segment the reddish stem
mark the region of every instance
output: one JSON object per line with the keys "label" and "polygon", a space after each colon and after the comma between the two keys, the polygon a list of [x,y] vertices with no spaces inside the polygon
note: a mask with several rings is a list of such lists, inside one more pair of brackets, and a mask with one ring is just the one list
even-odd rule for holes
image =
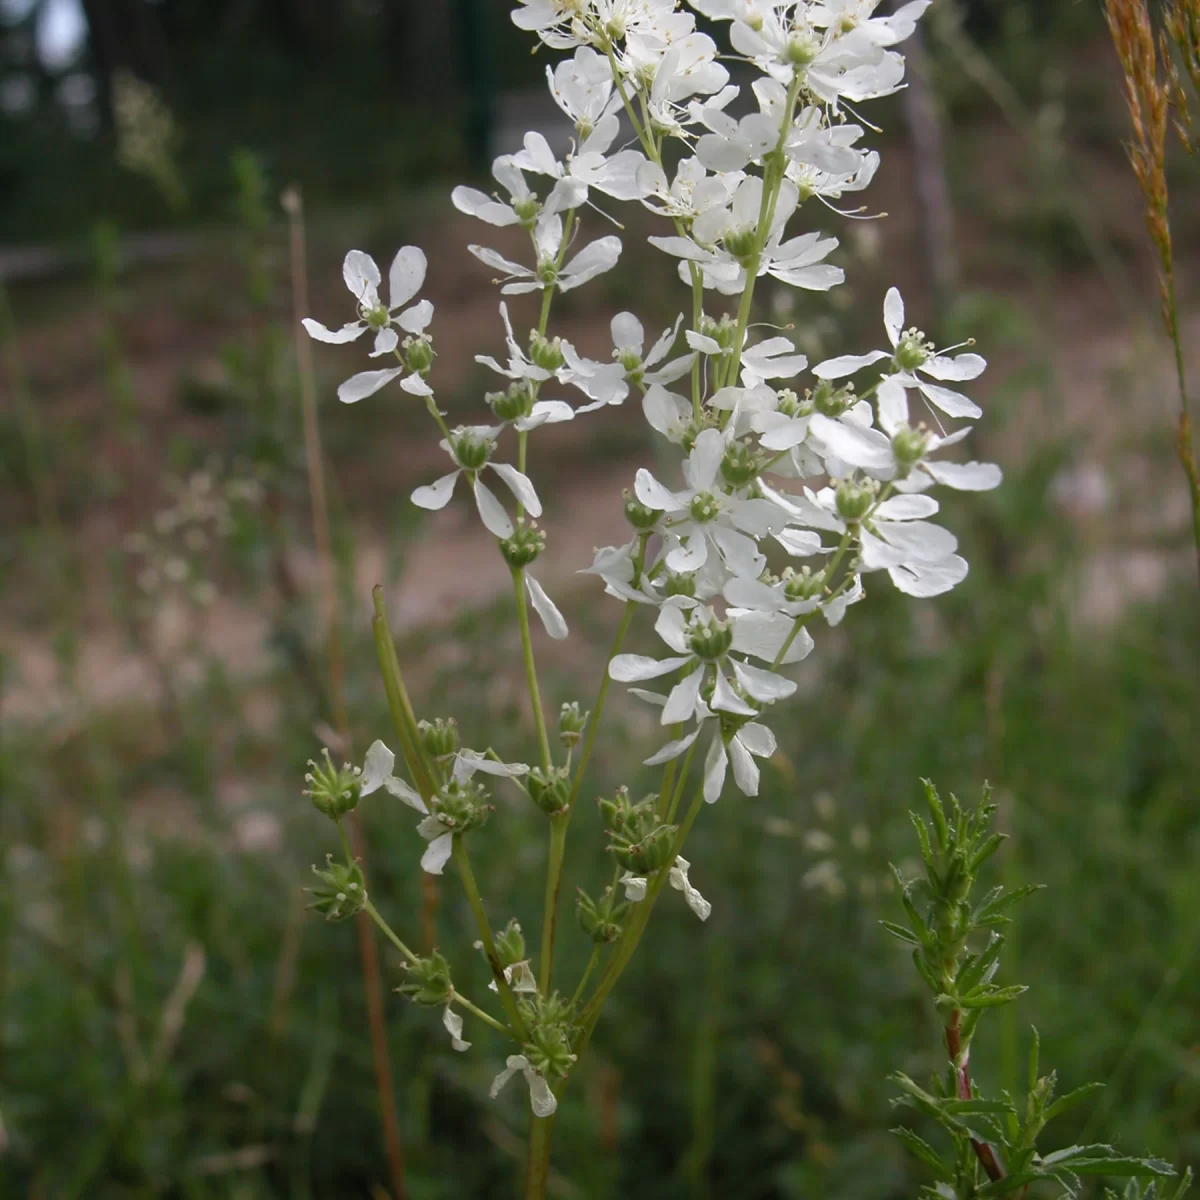
{"label": "reddish stem", "polygon": [[[950,1024],[945,1029],[946,1045],[952,1065],[955,1071],[957,1096],[961,1100],[972,1100],[972,1086],[968,1069],[969,1049],[962,1049],[960,1033],[960,1013],[956,1010],[953,1014]],[[1003,1178],[1005,1173],[990,1144],[972,1138],[971,1143],[976,1155],[988,1176],[993,1181]]]}

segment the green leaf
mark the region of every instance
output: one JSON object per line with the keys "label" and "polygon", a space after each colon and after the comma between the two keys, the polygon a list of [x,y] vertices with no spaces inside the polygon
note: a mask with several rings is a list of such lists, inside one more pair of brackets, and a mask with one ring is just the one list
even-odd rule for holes
{"label": "green leaf", "polygon": [[1019,901],[1036,892],[1044,889],[1044,885],[1030,884],[1001,895],[998,899],[991,900],[985,899],[984,903],[976,909],[973,918],[976,925],[984,926],[1007,923],[1008,918],[1003,915],[1006,910]]}
{"label": "green leaf", "polygon": [[916,946],[922,945],[920,939],[909,929],[891,921],[881,920],[880,924],[889,934],[904,942]]}
{"label": "green leaf", "polygon": [[924,786],[927,803],[936,833],[939,846],[944,853],[948,844],[948,828],[944,809],[936,788],[932,781],[924,778],[922,782]]}
{"label": "green leaf", "polygon": [[1048,1107],[1045,1114],[1046,1123],[1067,1112],[1089,1096],[1105,1087],[1105,1083],[1093,1082],[1084,1085],[1065,1094]]}
{"label": "green leaf", "polygon": [[980,1009],[1000,1006],[1011,1002],[1023,994],[1029,989],[1026,985],[1014,985],[985,991],[982,989],[961,998],[961,1006],[968,1009]]}
{"label": "green leaf", "polygon": [[1040,1037],[1036,1028],[1031,1026],[1032,1039],[1031,1044],[1028,1065],[1027,1086],[1029,1091],[1033,1092],[1037,1085],[1039,1077]]}
{"label": "green leaf", "polygon": [[1121,1158],[1109,1158],[1087,1159],[1070,1162],[1070,1169],[1080,1174],[1093,1175],[1143,1178],[1148,1177],[1169,1178],[1175,1176],[1176,1172],[1172,1165],[1162,1160],[1155,1159]]}
{"label": "green leaf", "polygon": [[1014,1107],[1010,1101],[996,1100],[988,1100],[980,1098],[970,1099],[949,1099],[941,1102],[945,1111],[958,1115],[971,1115],[982,1114],[1005,1115],[1015,1111]]}
{"label": "green leaf", "polygon": [[996,833],[989,836],[971,857],[968,866],[970,872],[973,876],[982,864],[988,860],[999,848],[1005,839],[1005,835]]}
{"label": "green leaf", "polygon": [[902,1141],[909,1152],[926,1164],[941,1181],[952,1182],[954,1178],[953,1170],[945,1164],[931,1146],[908,1128],[902,1126],[894,1128],[890,1131]]}

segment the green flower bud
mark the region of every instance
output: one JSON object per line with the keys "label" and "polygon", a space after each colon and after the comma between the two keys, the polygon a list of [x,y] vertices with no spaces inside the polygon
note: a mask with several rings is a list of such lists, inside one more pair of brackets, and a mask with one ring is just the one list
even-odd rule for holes
{"label": "green flower bud", "polygon": [[546,534],[533,522],[522,519],[517,522],[511,537],[500,541],[499,545],[502,554],[508,564],[515,569],[526,567],[535,561],[546,548]]}
{"label": "green flower bud", "polygon": [[559,734],[560,740],[564,747],[569,748],[576,746],[581,741],[583,732],[591,715],[590,711],[585,713],[581,711],[579,702],[571,702],[561,705],[559,720]]}
{"label": "green flower bud", "polygon": [[557,1022],[535,1024],[530,1033],[530,1041],[522,1047],[532,1067],[545,1078],[565,1077],[576,1058],[571,1052],[568,1032],[565,1026]]}
{"label": "green flower bud", "polygon": [[810,395],[806,394],[805,398],[801,399],[794,390],[784,388],[778,394],[778,411],[788,417],[795,418],[807,416],[813,412],[814,408]]}
{"label": "green flower bud", "polygon": [[361,770],[348,764],[336,768],[327,749],[323,749],[322,763],[310,759],[308,765],[310,769],[304,777],[309,786],[304,792],[310,799],[317,810],[332,819],[337,820],[354,809],[359,803]]}
{"label": "green flower bud", "polygon": [[420,1005],[432,1007],[443,1007],[449,1003],[454,991],[451,980],[449,965],[443,956],[436,949],[429,956],[419,959],[417,963],[405,966],[405,981],[395,990]]}
{"label": "green flower bud", "polygon": [[304,890],[313,896],[313,902],[307,907],[324,915],[328,921],[339,920],[356,915],[365,907],[367,895],[363,873],[357,863],[347,864],[333,861],[333,855],[327,855],[327,866],[324,871],[314,865],[312,869],[320,882],[315,886]]}
{"label": "green flower bud", "polygon": [[668,573],[666,580],[666,595],[671,596],[680,596],[695,598],[697,587],[694,573]]}
{"label": "green flower bud", "polygon": [[549,257],[543,257],[538,261],[536,272],[538,278],[543,285],[551,285],[556,281],[558,273],[558,269],[554,259]]}
{"label": "green flower bud", "polygon": [[821,51],[820,41],[808,30],[794,30],[789,38],[787,46],[787,54],[788,60],[794,67],[803,68],[809,66]]}
{"label": "green flower bud", "polygon": [[794,602],[812,599],[822,593],[825,581],[825,573],[822,569],[814,573],[808,566],[803,566],[799,571],[789,567],[784,569],[785,594],[788,600]]}
{"label": "green flower bud", "polygon": [[821,380],[809,396],[812,408],[830,418],[836,418],[840,416],[857,401],[852,384],[840,387],[826,380]]}
{"label": "green flower bud", "polygon": [[735,442],[727,448],[721,467],[722,474],[726,481],[736,488],[745,487],[758,478],[761,466],[758,456],[749,444]]}
{"label": "green flower bud", "polygon": [[717,414],[711,410],[705,410],[698,421],[693,419],[683,430],[681,438],[682,449],[690,454],[700,433],[707,429],[719,427]]}
{"label": "green flower bud", "polygon": [[405,362],[408,369],[422,375],[426,374],[432,366],[434,357],[431,340],[427,334],[405,338],[402,344],[402,349]]}
{"label": "green flower bud", "polygon": [[541,810],[551,816],[566,811],[571,789],[570,775],[564,766],[547,771],[536,767],[526,775],[525,781],[530,797]]}
{"label": "green flower bud", "polygon": [[912,428],[906,425],[899,427],[892,438],[892,449],[904,477],[923,458],[929,443],[929,433],[924,427]]}
{"label": "green flower bud", "polygon": [[556,337],[549,340],[535,330],[530,334],[530,358],[533,363],[544,370],[554,372],[564,365],[565,359],[561,349],[561,339]]}
{"label": "green flower bud", "polygon": [[710,492],[699,492],[692,499],[689,505],[689,512],[692,519],[698,523],[702,524],[714,521],[721,511],[721,505],[717,496]]}
{"label": "green flower bud", "polygon": [[837,511],[844,520],[851,523],[859,522],[870,510],[875,500],[876,489],[872,482],[857,483],[848,479],[839,484],[836,494]]}
{"label": "green flower bud", "polygon": [[607,888],[598,903],[580,888],[576,900],[576,913],[579,924],[584,933],[596,943],[605,944],[616,940],[621,931],[621,923],[629,907],[626,902],[614,903],[613,889]]}
{"label": "green flower bud", "polygon": [[659,825],[644,835],[639,842],[623,846],[615,840],[608,848],[622,866],[638,875],[647,875],[665,866],[672,861],[677,825]]}
{"label": "green flower bud", "polygon": [[493,443],[488,439],[479,437],[473,430],[461,427],[451,432],[450,439],[452,454],[460,467],[469,470],[479,470],[488,463],[494,448]]}
{"label": "green flower bud", "polygon": [[531,194],[514,200],[512,206],[523,229],[532,230],[536,224],[540,206],[536,197]]}
{"label": "green flower bud", "polygon": [[616,361],[620,362],[624,369],[637,383],[640,379],[642,374],[642,360],[640,354],[631,347],[614,349],[613,356]]}
{"label": "green flower bud", "polygon": [[626,488],[623,492],[625,518],[635,530],[644,531],[653,529],[658,523],[662,516],[660,512],[642,504],[633,493]]}
{"label": "green flower bud", "polygon": [[729,231],[722,239],[724,247],[742,266],[747,267],[753,260],[758,247],[758,236],[756,227],[747,227]]}
{"label": "green flower bud", "polygon": [[527,380],[512,381],[505,391],[485,393],[485,399],[498,420],[507,423],[529,415],[533,405],[533,394]]}
{"label": "green flower bud", "polygon": [[426,720],[419,721],[417,727],[419,739],[424,752],[437,761],[444,762],[450,759],[458,750],[460,741],[457,724],[454,718],[443,719],[439,717],[432,723]]}
{"label": "green flower bud", "polygon": [[731,647],[733,635],[732,626],[714,617],[710,619],[701,618],[694,620],[687,632],[688,647],[699,658],[705,661],[715,662],[724,657]]}
{"label": "green flower bud", "polygon": [[701,316],[699,332],[705,336],[714,339],[723,350],[732,350],[737,340],[737,331],[738,323],[732,315],[726,313],[718,320],[705,315]]}
{"label": "green flower bud", "polygon": [[443,826],[449,831],[463,833],[484,826],[493,808],[487,801],[489,795],[483,787],[472,780],[451,779],[434,798],[434,812]]}
{"label": "green flower bud", "polygon": [[612,799],[599,798],[597,802],[607,829],[614,832],[623,829],[629,813],[634,808],[630,801],[628,788],[623,786],[618,788]]}
{"label": "green flower bud", "polygon": [[903,332],[896,349],[895,361],[902,370],[911,372],[924,365],[934,351],[933,343],[927,341],[924,333],[914,326]]}
{"label": "green flower bud", "polygon": [[494,942],[501,967],[506,968],[527,959],[526,945],[520,925],[515,918],[510,920],[504,929],[496,934]]}
{"label": "green flower bud", "polygon": [[388,308],[381,304],[373,308],[360,308],[361,317],[372,331],[378,331],[388,326],[390,322],[390,314]]}

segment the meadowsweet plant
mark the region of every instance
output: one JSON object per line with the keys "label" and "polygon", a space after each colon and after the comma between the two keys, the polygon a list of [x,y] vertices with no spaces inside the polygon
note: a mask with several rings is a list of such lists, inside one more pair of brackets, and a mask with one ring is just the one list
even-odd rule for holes
{"label": "meadowsweet plant", "polygon": [[[402,247],[385,274],[367,254],[352,249],[344,264],[352,318],[334,329],[308,318],[305,329],[321,342],[364,344],[369,359],[337,392],[349,404],[398,384],[394,401],[423,403],[440,432],[447,470],[411,494],[425,510],[471,503],[510,569],[537,747],[536,763],[514,762],[480,730],[461,730],[450,715],[420,713],[404,682],[378,589],[374,630],[404,775],[384,741],[373,742],[361,766],[314,760],[307,779],[312,802],[338,825],[365,798],[395,798],[410,814],[422,869],[439,876],[452,864],[473,911],[492,995],[453,977],[441,954],[416,954],[374,907],[363,872],[347,848],[318,870],[313,905],[331,919],[366,911],[406,960],[405,995],[439,1012],[454,1051],[470,1052],[473,1026],[488,1025],[513,1043],[491,1091],[522,1080],[532,1109],[527,1196],[545,1195],[552,1122],[604,1011],[663,894],[707,919],[703,880],[716,866],[684,858],[689,834],[707,803],[758,794],[761,761],[774,754],[777,707],[797,690],[788,669],[812,653],[821,627],[841,624],[884,572],[903,593],[929,599],[953,588],[968,572],[953,535],[935,521],[942,492],[989,490],[1002,481],[998,467],[948,456],[982,410],[956,387],[981,375],[985,360],[961,347],[939,347],[908,320],[899,291],[888,290],[873,346],[811,365],[786,336],[762,336],[751,322],[757,282],[765,276],[795,288],[825,292],[844,280],[826,224],[837,222],[844,197],[867,187],[879,165],[856,109],[903,86],[904,62],[898,49],[929,4],[918,0],[880,16],[873,0],[693,0],[690,11],[676,0],[521,0],[512,19],[560,56],[546,67],[551,96],[575,128],[565,150],[532,131],[519,152],[495,160],[493,189],[455,188],[452,203],[482,226],[524,232],[524,251],[471,244],[470,252],[497,275],[501,297],[534,296],[537,322],[519,334],[505,300],[498,301],[506,354],[476,358],[496,375],[477,423],[450,428],[438,404],[434,307],[423,294],[428,262],[419,247]],[[569,625],[554,600],[538,485],[537,430],[612,405],[636,405],[675,457],[671,474],[639,469],[623,499],[627,528],[582,568],[620,607],[619,630],[593,700],[572,699],[548,714],[537,669],[531,610],[550,639],[568,638]],[[600,799],[612,882],[598,895],[578,894],[577,925],[594,947],[581,980],[556,979],[554,961],[565,849],[613,681],[657,712],[663,737],[646,764],[663,769],[657,791],[640,797],[623,788]],[[691,301],[669,329],[653,340],[634,312],[611,315],[612,356],[594,361],[554,332],[554,300],[614,268],[624,249],[609,214],[617,203],[641,205],[663,221],[639,256],[667,255]],[[496,790],[522,796],[545,817],[548,843],[544,912],[536,941],[481,897],[471,859],[486,853]],[[652,627],[662,645],[657,655],[622,652],[635,620]],[[696,13],[715,21],[730,48],[696,30]],[[732,60],[753,79],[745,92],[729,82]]]}
{"label": "meadowsweet plant", "polygon": [[989,1013],[1018,999],[1028,988],[996,981],[1012,909],[1039,888],[1034,884],[1010,891],[999,885],[977,895],[977,876],[1004,841],[991,827],[995,811],[985,789],[983,802],[973,811],[965,810],[953,794],[945,804],[931,782],[924,782],[928,817],[911,814],[923,860],[923,876],[909,881],[893,868],[907,923],[883,922],[888,932],[912,948],[912,962],[930,992],[943,1031],[947,1065],[927,1090],[900,1072],[892,1077],[902,1092],[895,1104],[940,1127],[944,1148],[933,1146],[906,1125],[892,1130],[932,1174],[934,1181],[920,1192],[931,1200],[970,1200],[1007,1196],[1026,1196],[1034,1185],[1051,1185],[1059,1197],[1081,1196],[1084,1176],[1127,1179],[1123,1192],[1105,1191],[1106,1200],[1182,1200],[1192,1181],[1190,1169],[1179,1178],[1170,1164],[1158,1159],[1125,1156],[1108,1144],[1073,1145],[1046,1153],[1039,1146],[1045,1127],[1094,1094],[1102,1085],[1090,1082],[1058,1097],[1056,1073],[1040,1074],[1038,1034],[1032,1031],[1024,1098],[1002,1092],[994,1100],[983,1095],[972,1077],[971,1053],[980,1025]]}

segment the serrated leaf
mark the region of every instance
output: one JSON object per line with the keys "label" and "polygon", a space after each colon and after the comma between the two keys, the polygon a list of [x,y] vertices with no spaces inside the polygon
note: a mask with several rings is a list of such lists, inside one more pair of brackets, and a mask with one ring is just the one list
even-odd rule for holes
{"label": "serrated leaf", "polygon": [[1003,915],[1005,911],[1019,901],[1036,892],[1044,889],[1044,885],[1029,884],[1002,895],[997,899],[986,902],[975,910],[975,924],[982,926],[1006,923],[1008,918]]}
{"label": "serrated leaf", "polygon": [[971,993],[984,978],[989,969],[995,967],[1004,944],[1004,937],[993,932],[990,936],[988,944],[980,954],[968,956],[964,961],[955,980],[957,988],[962,992]]}
{"label": "serrated leaf", "polygon": [[988,837],[972,856],[969,862],[969,870],[973,876],[987,860],[992,857],[1006,839],[1004,834],[994,833]]}
{"label": "serrated leaf", "polygon": [[1155,1177],[1160,1178],[1169,1178],[1175,1176],[1176,1172],[1172,1165],[1162,1160],[1154,1159],[1124,1158],[1107,1158],[1087,1159],[1071,1162],[1070,1169],[1080,1174],[1143,1178]]}
{"label": "serrated leaf", "polygon": [[942,1162],[936,1151],[929,1144],[908,1128],[901,1126],[890,1131],[902,1141],[909,1152],[926,1164],[941,1181],[952,1182],[954,1178],[953,1170]]}
{"label": "serrated leaf", "polygon": [[1015,1111],[1013,1104],[1009,1101],[999,1100],[989,1100],[980,1098],[970,1099],[949,1099],[941,1102],[946,1111],[958,1115],[973,1115],[977,1114],[1004,1115]]}
{"label": "serrated leaf", "polygon": [[1039,1077],[1040,1036],[1035,1026],[1031,1026],[1032,1037],[1028,1063],[1027,1088],[1032,1093],[1037,1085]]}

